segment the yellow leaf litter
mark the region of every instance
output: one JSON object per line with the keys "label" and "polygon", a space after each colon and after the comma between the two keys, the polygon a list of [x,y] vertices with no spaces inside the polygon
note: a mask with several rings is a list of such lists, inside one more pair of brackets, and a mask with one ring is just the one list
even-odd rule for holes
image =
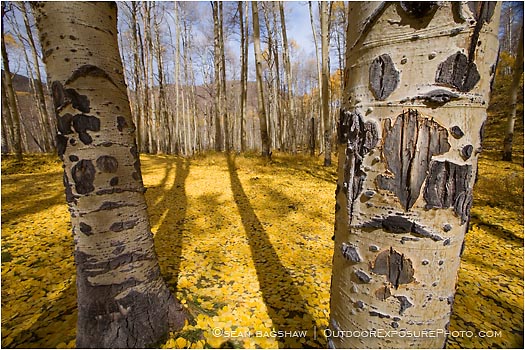
{"label": "yellow leaf litter", "polygon": [[[141,156],[142,166],[151,223],[163,276],[172,290],[194,317],[180,332],[172,333],[161,348],[230,348],[327,347],[322,331],[328,326],[335,181],[335,167],[323,168],[318,159],[275,155],[271,164],[252,156],[227,156],[223,154],[210,155],[189,159],[172,156]],[[49,157],[33,156],[31,164],[38,163],[37,157],[47,164],[30,173],[22,168],[17,175],[3,169],[2,182],[2,347],[71,348],[75,346],[76,309],[73,246],[67,209],[64,198],[60,165]],[[473,211],[472,230],[468,235],[462,262],[450,331],[476,331],[476,337],[462,336],[449,337],[447,347],[520,347],[523,343],[523,215],[517,216],[513,207],[495,207],[483,202],[483,196],[494,197],[483,189],[477,191]],[[491,187],[491,176],[498,177],[492,161],[481,160],[479,186]],[[511,170],[523,179],[523,168],[514,164]],[[492,332],[489,336],[479,337],[479,331]]]}

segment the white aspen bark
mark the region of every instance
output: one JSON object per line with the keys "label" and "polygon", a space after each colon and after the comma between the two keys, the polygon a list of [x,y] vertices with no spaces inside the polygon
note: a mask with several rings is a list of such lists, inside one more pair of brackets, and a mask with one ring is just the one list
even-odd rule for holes
{"label": "white aspen bark", "polygon": [[[461,253],[469,218],[478,157],[481,148],[480,131],[486,118],[491,76],[498,52],[498,26],[500,7],[493,2],[466,3],[434,2],[404,2],[398,3],[354,2],[349,5],[349,24],[347,38],[346,89],[338,127],[339,162],[336,198],[335,244],[332,279],[329,347],[341,348],[439,348],[444,346],[453,300]],[[388,336],[377,335],[379,330],[393,332]],[[415,334],[411,337],[399,335],[401,330]],[[346,331],[354,332],[352,337],[344,336]],[[426,336],[421,332],[432,332],[433,336]]]}
{"label": "white aspen bark", "polygon": [[324,148],[325,152],[324,157],[324,166],[331,166],[331,139],[332,131],[329,104],[329,75],[330,75],[328,62],[329,44],[329,26],[328,1],[322,1],[320,14],[321,22],[321,38],[322,60],[322,72],[321,91],[322,117],[324,126],[323,135]]}
{"label": "white aspen bark", "polygon": [[269,158],[271,157],[270,144],[270,140],[268,136],[267,119],[265,105],[262,72],[262,56],[260,44],[260,35],[258,9],[258,2],[254,1],[252,4],[252,20],[253,26],[254,50],[256,69],[257,90],[258,96],[258,115],[260,123],[260,133],[262,149],[262,156]]}
{"label": "white aspen bark", "polygon": [[66,197],[71,215],[77,273],[78,318],[76,344],[77,348],[141,348],[152,346],[161,340],[171,328],[178,329],[184,325],[184,315],[181,305],[176,301],[161,277],[146,209],[139,157],[120,56],[117,45],[117,11],[115,3],[95,2],[42,2],[33,4],[42,44],[48,79],[51,83],[58,128],[57,142],[59,154],[64,163],[64,181]]}
{"label": "white aspen bark", "polygon": [[517,98],[521,77],[523,73],[523,39],[524,41],[523,32],[523,22],[522,22],[519,42],[516,59],[513,71],[513,78],[510,90],[510,111],[507,122],[505,133],[503,154],[502,159],[505,161],[512,161],[512,151],[516,118]]}

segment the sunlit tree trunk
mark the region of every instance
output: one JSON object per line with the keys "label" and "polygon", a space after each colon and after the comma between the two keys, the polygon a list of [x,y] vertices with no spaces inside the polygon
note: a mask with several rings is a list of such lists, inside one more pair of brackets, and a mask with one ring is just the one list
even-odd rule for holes
{"label": "sunlit tree trunk", "polygon": [[329,104],[329,76],[330,76],[328,60],[329,46],[329,32],[328,28],[329,22],[328,5],[328,1],[321,1],[321,8],[320,16],[321,22],[321,40],[322,62],[322,70],[321,93],[322,98],[321,102],[322,106],[322,116],[324,123],[324,140],[323,138],[325,154],[324,161],[324,166],[330,166],[331,164],[331,122]]}
{"label": "sunlit tree trunk", "polygon": [[221,33],[219,15],[220,17],[219,5],[219,1],[211,1],[214,29],[214,72],[215,94],[215,150],[219,152],[224,149],[223,129],[222,116],[223,118],[222,109],[223,111],[221,91],[222,93],[221,74],[221,63],[220,40]]}
{"label": "sunlit tree trunk", "polygon": [[252,8],[253,36],[254,44],[254,49],[256,69],[257,90],[258,98],[258,115],[260,123],[260,131],[262,150],[262,156],[269,158],[271,157],[270,144],[266,119],[266,114],[263,88],[262,67],[262,56],[260,42],[259,15],[258,17],[258,1],[251,2]]}
{"label": "sunlit tree trunk", "polygon": [[33,4],[43,49],[48,79],[51,83],[58,128],[57,142],[59,154],[64,163],[64,185],[70,213],[75,244],[75,260],[77,268],[78,316],[76,344],[77,348],[142,348],[154,345],[163,338],[171,327],[180,328],[185,320],[182,309],[161,278],[148,218],[138,152],[121,61],[117,45],[117,12],[115,3],[97,2],[43,2]]}
{"label": "sunlit tree trunk", "polygon": [[241,152],[246,152],[246,115],[247,93],[247,70],[248,60],[247,62],[248,54],[248,38],[247,31],[248,27],[247,20],[247,11],[243,10],[247,3],[243,1],[239,1],[238,6],[240,30],[240,49],[241,71],[240,83],[241,87],[240,105],[240,148]]}
{"label": "sunlit tree trunk", "polygon": [[139,53],[139,43],[137,31],[138,29],[138,11],[137,2],[132,1],[130,10],[131,14],[132,47],[133,53],[133,78],[135,93],[135,119],[137,143],[139,152],[142,150],[142,125],[143,121],[142,110],[142,92],[140,78],[140,72],[143,70],[140,68],[141,64]]}
{"label": "sunlit tree trunk", "polygon": [[[312,3],[310,0],[308,3],[309,6],[310,20],[312,32],[315,51],[316,59],[317,72],[318,78],[317,92],[319,104],[318,105],[318,111],[317,115],[320,117],[321,130],[325,129],[324,128],[324,120],[322,117],[321,100],[322,102],[322,92],[321,88],[322,82],[322,77],[321,60],[319,57],[319,52],[317,36],[317,30],[315,27],[313,10],[312,9]],[[324,142],[320,142],[320,151],[323,152]]]}
{"label": "sunlit tree trunk", "polygon": [[[349,24],[347,36],[346,88],[338,127],[339,163],[336,197],[335,244],[331,292],[330,330],[334,336],[329,338],[329,346],[337,348],[438,348],[444,346],[453,301],[458,268],[472,201],[472,190],[476,175],[478,155],[481,148],[480,131],[485,120],[490,91],[491,65],[495,64],[498,48],[499,5],[493,2],[466,3],[434,2],[354,2],[349,5]],[[372,336],[336,337],[341,331],[364,332],[369,330],[424,332],[435,331],[434,336],[408,336],[392,333],[388,337]]]}
{"label": "sunlit tree trunk", "polygon": [[523,72],[523,66],[524,62],[523,57],[523,23],[522,23],[520,36],[516,59],[513,71],[513,78],[510,90],[510,113],[507,120],[506,130],[505,134],[503,155],[502,159],[505,161],[512,161],[512,153],[514,130],[516,118],[517,101],[517,97],[521,79]]}

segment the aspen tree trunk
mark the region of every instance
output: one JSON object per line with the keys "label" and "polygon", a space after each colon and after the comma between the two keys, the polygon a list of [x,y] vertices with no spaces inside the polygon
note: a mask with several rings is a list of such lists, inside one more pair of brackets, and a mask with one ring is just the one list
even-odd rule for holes
{"label": "aspen tree trunk", "polygon": [[328,1],[321,1],[321,8],[320,16],[321,22],[321,39],[322,61],[322,78],[321,91],[322,101],[321,99],[322,107],[322,116],[324,123],[324,147],[325,151],[324,162],[324,166],[331,166],[331,122],[329,106],[329,75],[330,75],[328,62],[329,44],[329,36],[328,21],[329,23],[328,5]]}
{"label": "aspen tree trunk", "polygon": [[37,97],[39,113],[40,113],[43,125],[44,133],[42,136],[44,140],[44,150],[49,151],[54,149],[54,143],[52,137],[52,127],[50,123],[50,118],[48,114],[47,105],[45,99],[45,95],[43,87],[43,83],[41,75],[38,55],[35,42],[33,36],[33,32],[30,25],[25,1],[20,3],[20,7],[23,17],[25,27],[35,67],[36,82],[35,83],[35,89]]}
{"label": "aspen tree trunk", "polygon": [[254,48],[255,59],[258,100],[258,115],[260,123],[260,131],[262,150],[262,156],[269,158],[271,157],[270,144],[266,119],[266,112],[265,108],[263,84],[262,71],[262,56],[260,42],[259,15],[258,17],[258,2],[254,1],[252,4],[252,18],[253,26]]}
{"label": "aspen tree trunk", "polygon": [[[349,23],[347,37],[346,89],[338,127],[339,163],[336,199],[335,246],[333,264],[329,347],[341,348],[438,348],[444,346],[453,301],[458,268],[472,201],[472,190],[476,175],[478,155],[481,149],[480,131],[485,120],[490,90],[491,66],[495,64],[498,50],[498,23],[500,7],[494,2],[464,3],[436,2],[354,2],[349,5]],[[415,334],[411,337],[399,335],[401,330]],[[431,330],[434,336],[422,335]]]}
{"label": "aspen tree trunk", "polygon": [[141,101],[142,99],[142,92],[140,78],[140,74],[141,70],[140,68],[139,47],[139,43],[137,31],[138,30],[137,21],[137,15],[138,11],[137,2],[131,1],[131,26],[132,36],[133,56],[134,64],[133,62],[134,72],[133,77],[135,92],[135,118],[136,132],[137,144],[139,152],[142,151],[142,145],[141,141],[142,137],[142,124],[143,122]]}
{"label": "aspen tree trunk", "polygon": [[245,32],[245,24],[247,29],[247,23],[245,23],[244,14],[244,10],[245,2],[241,1],[238,1],[239,22],[240,26],[240,49],[241,71],[240,83],[241,87],[240,106],[240,148],[241,152],[246,152],[246,133],[245,129],[246,119],[247,85],[247,46],[248,40],[247,36]]}
{"label": "aspen tree trunk", "polygon": [[293,90],[292,85],[292,76],[288,43],[286,25],[283,2],[279,0],[279,8],[280,14],[281,28],[283,43],[284,76],[287,89],[287,104],[288,108],[287,113],[288,121],[288,125],[290,132],[290,139],[292,153],[296,154],[297,150],[296,139],[296,132],[294,120],[295,107],[294,100]]}
{"label": "aspen tree trunk", "polygon": [[143,348],[161,341],[170,328],[181,328],[184,322],[184,313],[161,277],[146,208],[139,156],[135,139],[135,135],[117,42],[117,9],[115,3],[99,2],[42,2],[33,4],[42,44],[48,79],[51,83],[58,128],[57,142],[59,155],[64,163],[64,180],[66,196],[70,212],[75,244],[75,260],[77,268],[78,318],[76,344],[77,348]]}
{"label": "aspen tree trunk", "polygon": [[[319,103],[318,108],[318,113],[320,120],[321,130],[324,130],[324,120],[322,116],[321,102],[322,100],[322,76],[321,61],[319,57],[319,53],[317,37],[317,31],[315,27],[314,21],[314,17],[312,7],[312,1],[308,1],[309,9],[311,26],[314,44],[315,49],[316,61],[318,80],[318,99]],[[320,142],[320,151],[323,152],[324,142]]]}
{"label": "aspen tree trunk", "polygon": [[12,80],[8,56],[5,44],[4,31],[4,20],[6,3],[2,3],[1,8],[1,47],[4,75],[2,81],[2,88],[6,90],[8,99],[9,107],[11,114],[13,141],[12,149],[18,162],[22,160],[22,141],[20,119],[16,96],[15,92],[12,85]]}
{"label": "aspen tree trunk", "polygon": [[223,146],[224,141],[223,139],[222,124],[221,120],[222,116],[222,95],[221,97],[222,86],[220,81],[221,77],[220,48],[220,38],[219,15],[219,1],[213,1],[211,2],[214,27],[214,66],[215,100],[215,151],[220,152],[224,149]]}
{"label": "aspen tree trunk", "polygon": [[180,134],[180,116],[181,114],[179,106],[179,97],[181,88],[180,79],[180,38],[181,34],[179,10],[180,8],[178,3],[174,1],[174,13],[176,38],[175,47],[175,103],[176,101],[175,110],[175,143],[172,148],[174,154],[179,154],[180,150],[181,139]]}
{"label": "aspen tree trunk", "polygon": [[226,72],[225,61],[224,38],[223,9],[223,1],[218,2],[219,18],[219,34],[220,74],[220,87],[221,91],[220,95],[221,101],[220,105],[221,107],[221,120],[223,123],[224,144],[224,148],[228,153],[230,150],[230,135],[231,135],[229,123],[228,109],[227,105],[226,84]]}
{"label": "aspen tree trunk", "polygon": [[514,64],[512,84],[510,88],[511,104],[511,110],[507,120],[506,130],[505,134],[503,155],[502,159],[505,161],[512,161],[512,152],[514,129],[516,118],[517,98],[521,77],[523,73],[523,66],[524,62],[523,57],[523,22],[522,22],[519,42],[515,64]]}
{"label": "aspen tree trunk", "polygon": [[1,119],[2,133],[2,153],[7,153],[11,152],[13,143],[13,129],[12,116],[10,108],[8,101],[8,97],[6,91],[7,89],[2,85],[1,93],[2,113]]}

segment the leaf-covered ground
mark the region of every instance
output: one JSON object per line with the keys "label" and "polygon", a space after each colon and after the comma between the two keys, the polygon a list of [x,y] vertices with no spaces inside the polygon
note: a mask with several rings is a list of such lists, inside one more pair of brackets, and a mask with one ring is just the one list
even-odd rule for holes
{"label": "leaf-covered ground", "polygon": [[[213,154],[189,160],[172,156],[142,156],[142,165],[150,216],[162,272],[170,287],[187,307],[194,318],[181,332],[172,335],[162,347],[194,348],[209,347],[271,348],[278,347],[327,347],[322,331],[328,324],[330,278],[331,273],[335,168],[322,168],[319,160],[276,155],[272,163],[265,163],[257,157]],[[64,198],[60,164],[52,156],[31,156],[28,165],[16,168],[6,157],[2,162],[2,347],[35,348],[74,347],[76,318],[75,279],[69,216]],[[495,161],[497,155],[488,152],[482,157],[471,224],[462,261],[450,331],[475,331],[475,337],[450,337],[447,346],[454,348],[523,347],[523,165]],[[306,331],[306,337],[298,334],[278,339],[271,330]],[[498,332],[492,337],[477,337],[478,331]]]}

